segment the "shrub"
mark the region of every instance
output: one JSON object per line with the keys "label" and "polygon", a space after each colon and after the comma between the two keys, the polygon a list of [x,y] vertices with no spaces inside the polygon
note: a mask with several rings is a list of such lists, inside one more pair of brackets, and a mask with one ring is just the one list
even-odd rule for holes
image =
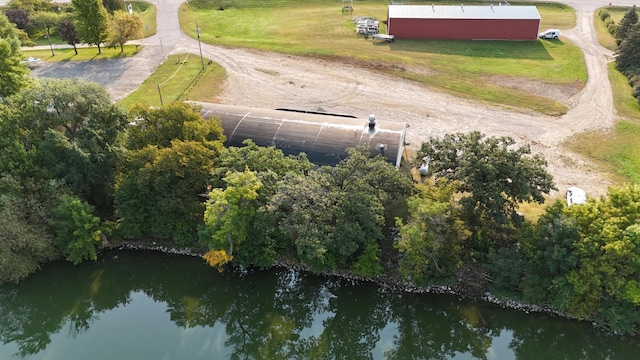
{"label": "shrub", "polygon": [[617,30],[617,26],[614,21],[610,19],[610,20],[607,24],[607,30],[611,35],[615,34]]}
{"label": "shrub", "polygon": [[610,13],[606,10],[602,9],[604,10],[600,10],[599,15],[599,16],[601,20],[606,22],[607,19],[610,19]]}

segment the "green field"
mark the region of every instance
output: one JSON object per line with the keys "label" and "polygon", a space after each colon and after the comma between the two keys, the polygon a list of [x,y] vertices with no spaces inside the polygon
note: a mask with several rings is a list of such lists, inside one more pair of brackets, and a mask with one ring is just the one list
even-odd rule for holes
{"label": "green field", "polygon": [[176,54],[169,56],[147,80],[137,89],[126,98],[121,101],[120,105],[127,108],[140,103],[155,106],[161,106],[160,96],[162,96],[162,104],[168,104],[175,101],[190,100],[210,102],[214,101],[216,96],[220,93],[226,74],[223,67],[204,58],[206,70],[202,71],[202,63],[199,56],[192,54]]}
{"label": "green field", "polygon": [[[553,84],[583,88],[587,77],[582,53],[575,45],[564,41],[471,41],[401,40],[388,44],[375,44],[356,34],[350,15],[341,13],[341,2],[298,1],[280,0],[267,2],[234,0],[220,1],[195,0],[182,5],[179,15],[183,32],[196,37],[195,22],[199,23],[202,40],[209,43],[230,46],[252,48],[353,63],[404,78],[414,80],[436,89],[462,97],[480,100],[509,107],[521,107],[556,116],[566,112],[566,106],[552,99],[534,95],[526,91],[500,85],[498,79],[510,78],[527,79]],[[575,26],[575,15],[570,8],[556,4],[544,4],[538,6],[543,19],[541,27],[569,28]],[[353,16],[373,16],[384,22],[388,1],[367,1],[355,3]]]}

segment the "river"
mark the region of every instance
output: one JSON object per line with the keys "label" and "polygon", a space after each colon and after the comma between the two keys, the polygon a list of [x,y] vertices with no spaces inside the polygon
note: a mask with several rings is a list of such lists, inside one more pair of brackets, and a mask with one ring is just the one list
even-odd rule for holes
{"label": "river", "polygon": [[342,279],[320,277],[288,270],[272,270],[245,274],[219,273],[197,258],[151,252],[114,251],[104,254],[97,263],[86,263],[76,266],[63,262],[51,263],[21,283],[0,286],[0,359],[137,359],[525,359],[637,359],[640,349],[638,339],[604,334],[583,323],[541,314],[529,314],[461,300],[451,296],[401,293],[369,283],[352,284]]}

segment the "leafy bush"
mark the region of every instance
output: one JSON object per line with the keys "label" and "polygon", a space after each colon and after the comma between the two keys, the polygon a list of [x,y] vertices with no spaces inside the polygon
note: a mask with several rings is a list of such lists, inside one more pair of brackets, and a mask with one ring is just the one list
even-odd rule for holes
{"label": "leafy bush", "polygon": [[598,14],[600,18],[603,21],[607,21],[605,20],[610,19],[610,13],[606,10],[602,9],[604,10],[600,10],[599,14]]}

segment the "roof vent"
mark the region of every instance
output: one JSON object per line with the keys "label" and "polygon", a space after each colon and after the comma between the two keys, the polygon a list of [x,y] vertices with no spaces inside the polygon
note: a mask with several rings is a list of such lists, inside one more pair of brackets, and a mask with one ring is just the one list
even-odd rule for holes
{"label": "roof vent", "polygon": [[375,115],[371,114],[369,116],[369,127],[370,129],[374,129],[375,127]]}
{"label": "roof vent", "polygon": [[463,13],[464,12],[464,8],[462,3],[461,5],[461,9]]}
{"label": "roof vent", "polygon": [[491,8],[492,12],[494,12],[493,5],[494,4],[491,4]]}
{"label": "roof vent", "polygon": [[435,12],[435,6],[432,2],[432,11]]}

